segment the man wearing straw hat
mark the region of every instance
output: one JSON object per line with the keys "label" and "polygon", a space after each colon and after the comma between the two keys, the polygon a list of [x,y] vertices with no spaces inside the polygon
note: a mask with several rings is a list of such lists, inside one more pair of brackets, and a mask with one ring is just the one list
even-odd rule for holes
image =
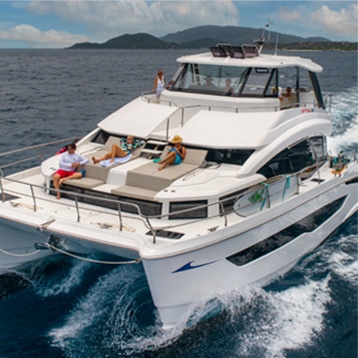
{"label": "man wearing straw hat", "polygon": [[166,158],[158,162],[158,164],[162,164],[163,165],[157,169],[161,171],[168,165],[171,164],[177,165],[180,164],[185,157],[186,153],[186,151],[185,147],[181,145],[181,144],[183,140],[179,135],[175,135],[173,139],[170,141],[171,145],[169,149],[169,152]]}

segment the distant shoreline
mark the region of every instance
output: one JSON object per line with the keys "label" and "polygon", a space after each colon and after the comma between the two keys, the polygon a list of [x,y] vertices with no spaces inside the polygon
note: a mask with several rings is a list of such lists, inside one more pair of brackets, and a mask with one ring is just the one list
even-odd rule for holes
{"label": "distant shoreline", "polygon": [[[95,50],[100,51],[119,51],[123,50],[128,51],[154,51],[152,50],[159,51],[177,51],[175,50],[183,51],[187,50],[194,51],[205,51],[209,52],[209,48],[185,49],[187,48],[173,49],[145,49],[137,48],[127,49],[123,48],[119,49],[85,49],[87,48],[79,49],[57,48],[0,48],[0,51],[45,51],[49,50],[54,51],[61,51],[65,50],[76,51],[80,50],[85,51],[91,51]],[[358,52],[358,50],[351,50],[329,49],[325,50],[313,49],[278,49],[278,51],[287,52]],[[275,50],[271,49],[263,48],[263,52],[272,52]]]}

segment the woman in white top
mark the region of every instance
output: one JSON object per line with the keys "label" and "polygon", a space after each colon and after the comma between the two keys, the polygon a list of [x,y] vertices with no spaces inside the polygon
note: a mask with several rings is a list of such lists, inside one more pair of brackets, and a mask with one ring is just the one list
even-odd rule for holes
{"label": "woman in white top", "polygon": [[157,74],[158,75],[155,79],[155,83],[153,88],[152,91],[152,92],[156,92],[157,97],[159,98],[161,94],[161,93],[165,88],[165,79],[162,71],[160,69]]}

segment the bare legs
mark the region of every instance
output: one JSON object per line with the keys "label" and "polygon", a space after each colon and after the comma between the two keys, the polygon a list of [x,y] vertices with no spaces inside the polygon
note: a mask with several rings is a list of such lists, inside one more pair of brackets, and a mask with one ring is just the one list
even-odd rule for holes
{"label": "bare legs", "polygon": [[[61,184],[65,181],[69,179],[78,179],[82,178],[82,173],[79,172],[67,177],[61,178],[59,174],[55,174],[53,180],[55,189],[60,189]],[[57,192],[57,194],[56,198],[59,199],[60,199],[60,192]]]}
{"label": "bare legs", "polygon": [[125,157],[129,154],[128,153],[122,150],[122,148],[115,144],[113,144],[112,147],[112,151],[106,154],[100,158],[96,159],[95,157],[92,157],[92,161],[96,164],[102,160],[111,159],[110,163],[114,162],[114,158],[117,157]]}
{"label": "bare legs", "polygon": [[166,158],[158,162],[158,164],[163,164],[162,166],[158,168],[159,171],[163,170],[167,165],[174,164],[176,157],[176,153],[177,152],[173,151],[169,153]]}

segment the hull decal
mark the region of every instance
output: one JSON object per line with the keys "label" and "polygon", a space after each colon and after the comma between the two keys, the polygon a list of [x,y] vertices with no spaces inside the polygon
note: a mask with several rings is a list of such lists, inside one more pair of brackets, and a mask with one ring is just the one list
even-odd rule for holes
{"label": "hull decal", "polygon": [[178,269],[172,272],[172,273],[176,273],[180,272],[194,269],[205,266],[212,264],[218,261],[219,260],[215,260],[207,263],[197,265],[193,265],[193,262],[196,260],[194,260],[187,263]]}

